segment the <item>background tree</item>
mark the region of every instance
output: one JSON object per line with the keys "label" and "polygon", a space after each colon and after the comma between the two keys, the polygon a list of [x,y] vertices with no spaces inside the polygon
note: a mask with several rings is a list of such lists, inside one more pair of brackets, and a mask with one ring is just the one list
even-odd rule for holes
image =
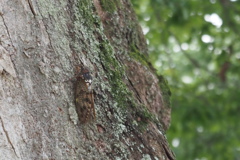
{"label": "background tree", "polygon": [[132,0],[149,44],[150,56],[151,61],[161,74],[165,75],[171,87],[173,112],[172,113],[172,125],[167,135],[172,143],[177,159],[220,159],[233,159],[237,160],[240,156],[240,143],[239,139],[240,131],[239,124],[240,98],[239,72],[240,68],[240,36],[239,20],[240,4],[238,0],[210,0],[206,1],[186,0]]}
{"label": "background tree", "polygon": [[[49,0],[1,0],[0,5],[0,69],[1,73],[0,90],[1,95],[0,104],[0,128],[1,138],[0,145],[0,159],[4,160],[9,159],[72,159],[82,160],[93,159],[168,159],[173,160],[174,156],[168,146],[165,136],[165,132],[169,125],[170,117],[170,105],[169,100],[170,92],[163,76],[157,76],[151,65],[147,60],[147,46],[129,1],[97,0],[92,1],[86,0],[53,1]],[[96,119],[85,118],[88,122],[83,123],[78,120],[85,116],[92,115],[93,109],[84,107],[94,104],[96,113]],[[89,80],[89,71],[93,78],[93,91],[86,86],[85,80]],[[81,66],[87,67],[90,71],[78,69]],[[95,99],[89,98],[93,94]],[[83,115],[79,110],[87,113]]]}

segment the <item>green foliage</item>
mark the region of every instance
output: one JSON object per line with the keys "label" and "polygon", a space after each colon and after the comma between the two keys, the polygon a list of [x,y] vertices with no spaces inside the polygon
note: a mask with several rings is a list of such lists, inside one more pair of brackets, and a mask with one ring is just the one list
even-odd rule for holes
{"label": "green foliage", "polygon": [[240,111],[240,85],[239,80],[240,74],[240,26],[240,17],[238,13],[240,12],[240,2],[236,0],[226,0],[222,1],[212,0],[207,1],[187,0],[132,0],[137,14],[144,32],[149,43],[150,60],[158,71],[167,78],[172,92],[172,124],[170,129],[167,134],[178,160],[184,159],[216,159],[220,160],[231,159],[239,159],[240,155],[240,142],[239,140],[240,130],[238,122]]}

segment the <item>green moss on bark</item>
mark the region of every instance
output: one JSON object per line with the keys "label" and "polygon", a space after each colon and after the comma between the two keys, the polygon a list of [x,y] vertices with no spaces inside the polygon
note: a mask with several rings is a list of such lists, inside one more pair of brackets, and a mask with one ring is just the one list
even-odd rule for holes
{"label": "green moss on bark", "polygon": [[[171,100],[170,102],[171,93],[170,88],[169,88],[167,80],[165,79],[163,75],[159,75],[156,71],[157,70],[152,70],[154,71],[156,76],[158,77],[159,81],[159,85],[163,96],[163,100],[166,107],[171,107]],[[148,60],[147,56],[143,55],[145,54],[140,53],[138,49],[134,46],[136,45],[132,45],[131,49],[130,56],[131,57],[133,58],[139,62],[143,65],[149,68],[152,68],[151,64]]]}
{"label": "green moss on bark", "polygon": [[94,12],[94,7],[91,1],[85,0],[87,1],[83,0],[79,0],[81,1],[78,1],[78,11],[82,18],[83,16],[84,18],[85,19],[81,18],[83,19],[77,19],[80,21],[86,26],[90,27],[91,26],[97,25],[98,27],[100,24],[100,20],[95,15],[94,17],[93,10]]}
{"label": "green moss on bark", "polygon": [[129,105],[134,106],[135,104],[133,103],[132,96],[131,92],[128,89],[126,85],[123,81],[124,73],[124,69],[119,63],[113,53],[113,49],[112,49],[110,44],[106,42],[103,42],[100,46],[101,53],[100,54],[101,61],[106,72],[109,82],[111,86],[111,91],[114,98],[117,102],[119,107],[124,108]]}
{"label": "green moss on bark", "polygon": [[147,126],[149,119],[150,121],[155,119],[154,115],[150,113],[146,106],[135,103],[132,92],[131,92],[123,81],[124,76],[125,72],[124,69],[117,60],[113,53],[113,49],[111,47],[109,43],[105,42],[100,45],[101,53],[101,61],[106,72],[108,79],[109,82],[111,86],[111,91],[113,98],[117,101],[118,107],[119,107],[125,112],[131,113],[131,114],[135,119],[139,118],[142,119],[138,122],[138,126],[141,131],[145,130]]}
{"label": "green moss on bark", "polygon": [[171,95],[171,91],[168,85],[168,83],[167,81],[162,75],[158,75],[160,89],[161,89],[162,94],[165,107],[166,107],[170,108],[171,106],[171,99],[170,101]]}
{"label": "green moss on bark", "polygon": [[[139,104],[137,104],[132,93],[124,82],[123,80],[125,77],[125,68],[120,64],[118,60],[115,56],[114,50],[111,45],[109,41],[105,37],[103,31],[101,27],[101,23],[100,19],[93,15],[93,6],[91,2],[87,1],[78,1],[78,10],[81,17],[86,17],[83,21],[80,17],[76,19],[80,22],[77,22],[88,26],[86,34],[90,31],[91,32],[96,26],[100,29],[96,31],[99,33],[94,32],[99,36],[101,40],[100,44],[94,41],[91,43],[94,50],[99,53],[99,57],[110,85],[109,89],[112,97],[117,103],[111,105],[120,108],[125,113],[129,113],[135,119],[140,118],[141,120],[137,122],[139,124],[137,125],[141,130],[145,130],[149,121],[156,121],[155,116],[148,110],[146,106]],[[143,54],[137,49],[136,44],[133,43],[131,46],[130,58],[131,57],[145,66],[151,69],[151,65],[148,60],[147,56]],[[108,13],[113,13],[117,8],[119,2],[112,1],[101,0],[101,4],[104,10],[110,12]],[[94,37],[89,37],[90,41]],[[92,57],[92,61],[94,62],[94,57]],[[164,85],[161,82],[160,85]],[[88,55],[91,57],[92,55]]]}
{"label": "green moss on bark", "polygon": [[147,56],[139,52],[139,50],[134,46],[136,45],[131,45],[131,51],[129,55],[133,58],[139,62],[143,65],[149,68],[150,68],[149,65],[150,64],[148,60]]}
{"label": "green moss on bark", "polygon": [[105,11],[112,14],[113,13],[116,11],[119,5],[120,4],[118,0],[100,0],[100,3],[104,11]]}

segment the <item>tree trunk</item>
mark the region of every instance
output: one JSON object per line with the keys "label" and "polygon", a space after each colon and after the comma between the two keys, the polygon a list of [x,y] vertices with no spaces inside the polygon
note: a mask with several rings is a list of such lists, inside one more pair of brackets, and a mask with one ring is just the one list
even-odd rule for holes
{"label": "tree trunk", "polygon": [[[157,76],[147,60],[147,48],[146,43],[131,6],[129,0],[96,0],[92,1],[86,0],[60,0],[56,1],[48,0],[0,0],[0,7],[0,83],[1,87],[0,116],[0,132],[1,136],[0,149],[0,160],[29,159],[69,160],[114,159],[160,159],[175,159],[166,141],[165,132],[169,125],[170,117],[170,109],[169,102],[170,92],[163,77]],[[92,79],[91,89],[88,85],[91,75]],[[83,68],[89,69],[89,73],[83,71]]]}

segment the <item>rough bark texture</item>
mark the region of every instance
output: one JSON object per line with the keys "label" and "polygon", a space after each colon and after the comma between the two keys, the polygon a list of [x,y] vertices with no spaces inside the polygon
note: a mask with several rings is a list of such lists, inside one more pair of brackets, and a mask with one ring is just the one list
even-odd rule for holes
{"label": "rough bark texture", "polygon": [[[0,160],[12,159],[49,159],[53,160],[66,159],[80,159],[84,160],[99,159],[105,160],[110,159],[151,159],[158,160],[175,159],[166,141],[165,132],[169,125],[170,117],[170,109],[169,100],[170,92],[163,77],[157,76],[151,66],[146,59],[147,55],[147,48],[146,43],[131,6],[129,0],[60,0],[56,1],[48,0],[0,0],[0,99]],[[89,68],[92,73],[95,99],[96,120],[85,124],[79,122],[75,107],[74,84],[70,79],[75,76],[79,65],[83,65]]]}

